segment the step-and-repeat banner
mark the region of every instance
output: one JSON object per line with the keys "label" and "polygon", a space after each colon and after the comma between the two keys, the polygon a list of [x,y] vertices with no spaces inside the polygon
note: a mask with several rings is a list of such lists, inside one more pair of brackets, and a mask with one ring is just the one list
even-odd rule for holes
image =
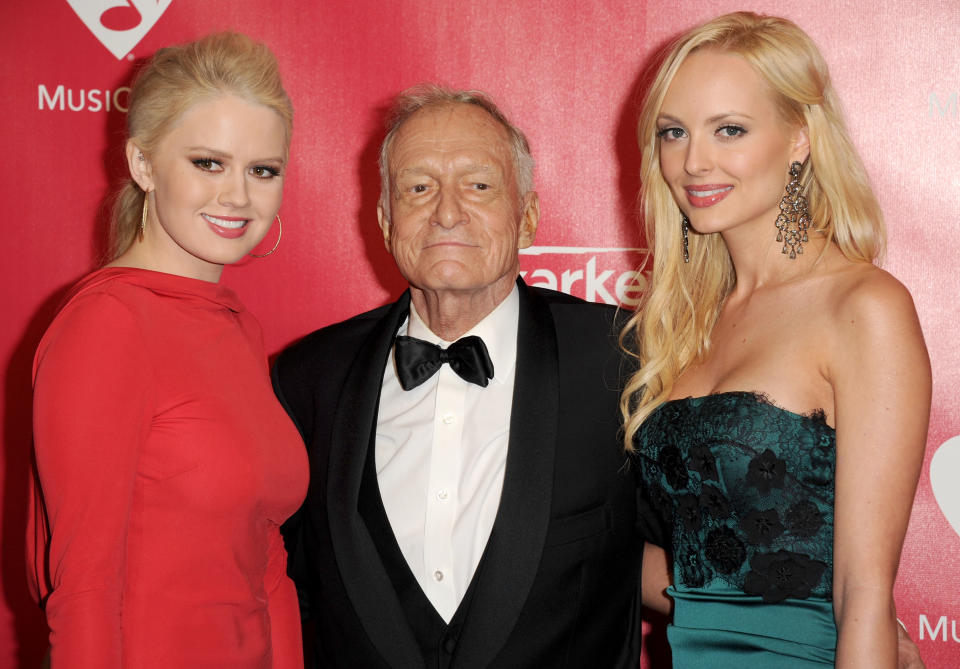
{"label": "step-and-repeat banner", "polygon": [[960,116],[957,109],[960,86],[960,5],[950,0],[880,0],[876,2],[676,0],[490,0],[478,4],[443,0],[31,0],[0,2],[0,82],[4,96],[0,144],[7,161],[0,183],[5,223],[0,265],[2,312],[0,351],[3,375],[0,511],[0,667],[38,667],[46,644],[43,617],[26,592],[23,559],[30,439],[30,367],[34,349],[66,287],[101,261],[106,227],[105,199],[124,171],[121,142],[131,74],[156,48],[224,29],[243,31],[273,47],[297,112],[283,208],[284,236],[277,254],[228,269],[224,277],[263,323],[269,350],[274,352],[309,331],[375,306],[398,294],[403,285],[382,245],[375,209],[379,185],[375,161],[385,107],[398,91],[423,80],[488,91],[531,139],[543,214],[537,243],[521,259],[527,281],[598,301],[635,305],[647,282],[636,270],[643,247],[635,214],[639,159],[634,137],[642,71],[656,49],[682,30],[721,13],[743,8],[786,16],[807,30],[825,52],[852,131],[884,208],[889,230],[887,268],[911,289],[920,315],[934,369],[934,395],[927,453],[900,568],[897,609],[930,668],[960,667],[960,360],[956,345],[960,322]]}

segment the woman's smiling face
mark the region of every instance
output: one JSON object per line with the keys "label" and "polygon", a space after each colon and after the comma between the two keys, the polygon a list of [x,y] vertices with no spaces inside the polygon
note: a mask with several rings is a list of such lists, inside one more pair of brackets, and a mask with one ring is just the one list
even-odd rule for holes
{"label": "woman's smiling face", "polygon": [[279,115],[267,107],[232,95],[223,95],[199,102],[189,109],[140,166],[137,155],[130,160],[133,169],[142,169],[137,181],[148,191],[149,211],[144,238],[157,270],[213,281],[218,279],[223,266],[240,260],[259,243],[270,228],[281,204],[286,156],[284,125]]}
{"label": "woman's smiling face", "polygon": [[739,55],[708,49],[691,53],[679,68],[665,96],[657,121],[661,172],[675,199],[695,230],[702,233],[724,232],[740,226],[773,226],[788,177],[788,168],[793,161],[804,161],[809,153],[805,130],[788,125],[781,117],[769,88],[752,66]]}

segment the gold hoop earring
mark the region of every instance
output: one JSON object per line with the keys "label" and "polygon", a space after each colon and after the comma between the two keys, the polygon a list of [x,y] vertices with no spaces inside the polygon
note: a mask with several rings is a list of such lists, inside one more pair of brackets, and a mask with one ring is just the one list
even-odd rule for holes
{"label": "gold hoop earring", "polygon": [[262,254],[256,254],[252,253],[248,254],[255,258],[263,258],[268,256],[272,254],[277,249],[279,244],[282,237],[282,221],[278,214],[276,217],[279,227],[278,237],[273,247],[270,251]]}
{"label": "gold hoop earring", "polygon": [[143,203],[141,220],[138,233],[139,241],[143,242],[144,239],[145,227],[148,215],[148,192],[145,190]]}

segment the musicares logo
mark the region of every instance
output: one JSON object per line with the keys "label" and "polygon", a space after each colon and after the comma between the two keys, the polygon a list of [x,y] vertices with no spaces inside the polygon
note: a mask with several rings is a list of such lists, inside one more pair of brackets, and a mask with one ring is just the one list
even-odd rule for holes
{"label": "musicares logo", "polygon": [[169,6],[173,0],[66,0],[69,5],[92,33],[117,59],[122,59],[141,41]]}

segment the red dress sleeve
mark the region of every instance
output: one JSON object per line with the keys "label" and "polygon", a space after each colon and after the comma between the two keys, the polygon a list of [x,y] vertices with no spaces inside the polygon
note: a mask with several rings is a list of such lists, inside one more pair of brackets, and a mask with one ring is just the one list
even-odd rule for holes
{"label": "red dress sleeve", "polygon": [[121,602],[123,597],[127,534],[139,453],[152,419],[151,367],[138,320],[125,305],[108,293],[93,293],[76,298],[57,317],[41,343],[34,364],[34,400],[33,423],[37,472],[43,492],[44,527],[28,527],[30,562],[51,632],[52,666],[76,669],[109,669],[121,667]]}

